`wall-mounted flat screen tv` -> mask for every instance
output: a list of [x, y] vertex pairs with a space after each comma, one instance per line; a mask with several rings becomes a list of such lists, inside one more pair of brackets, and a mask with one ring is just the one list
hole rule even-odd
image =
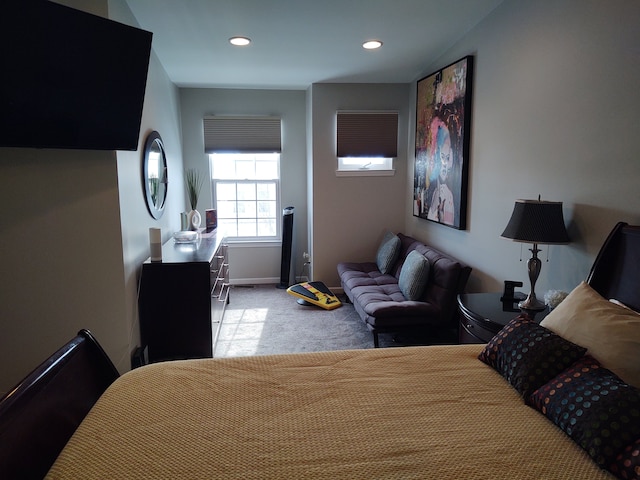
[[149, 32], [45, 0], [9, 0], [8, 5], [3, 4], [0, 25], [0, 134], [0, 147], [17, 147], [113, 150], [137, 150], [148, 70], [152, 36]]

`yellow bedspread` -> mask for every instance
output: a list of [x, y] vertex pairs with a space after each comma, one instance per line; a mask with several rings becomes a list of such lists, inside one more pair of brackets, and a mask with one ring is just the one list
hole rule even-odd
[[127, 373], [117, 380], [98, 401], [49, 472], [49, 479], [135, 479], [148, 478], [191, 479], [609, 479], [614, 477], [599, 469], [580, 448], [538, 412], [528, 407], [503, 378], [476, 358], [482, 345], [463, 346], [394, 348], [219, 359], [192, 360], [153, 364]]

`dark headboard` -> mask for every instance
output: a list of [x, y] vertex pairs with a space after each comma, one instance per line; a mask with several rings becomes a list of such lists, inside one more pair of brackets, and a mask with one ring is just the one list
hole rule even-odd
[[587, 278], [587, 283], [607, 299], [616, 299], [637, 311], [640, 311], [640, 265], [640, 226], [633, 226], [620, 222], [612, 230], [602, 247]]
[[81, 330], [78, 335], [46, 360], [0, 400], [0, 479], [22, 479], [43, 478], [71, 436], [97, 400], [111, 383], [120, 375], [102, 348], [88, 330]]

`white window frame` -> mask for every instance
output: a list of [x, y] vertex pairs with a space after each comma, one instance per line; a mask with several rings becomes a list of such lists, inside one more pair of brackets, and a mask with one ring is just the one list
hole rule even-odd
[[[209, 154], [209, 160], [211, 173], [210, 177], [212, 189], [212, 204], [218, 211], [218, 224], [225, 220], [220, 215], [220, 211], [217, 205], [217, 189], [218, 183], [253, 184], [275, 184], [276, 197], [275, 202], [275, 215], [274, 220], [276, 228], [276, 235], [270, 236], [251, 236], [229, 235], [225, 233], [227, 239], [231, 239], [235, 242], [254, 242], [258, 243], [277, 242], [281, 242], [282, 238], [281, 223], [279, 214], [281, 210], [280, 166], [281, 160], [281, 154], [278, 152], [269, 152], [268, 155], [273, 155], [277, 157], [277, 178], [242, 178], [237, 175], [231, 178], [220, 178], [214, 177], [213, 161], [214, 155], [248, 156], [245, 154], [236, 154], [232, 153], [226, 154]], [[236, 219], [243, 218], [236, 216]], [[259, 217], [255, 217], [256, 222]]]
[[336, 170], [336, 176], [392, 176], [396, 173], [393, 164], [394, 157], [338, 157], [338, 166]]

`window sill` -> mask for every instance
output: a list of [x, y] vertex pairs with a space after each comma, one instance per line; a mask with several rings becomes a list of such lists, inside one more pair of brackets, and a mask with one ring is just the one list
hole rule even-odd
[[227, 244], [232, 244], [236, 247], [248, 247], [252, 248], [259, 247], [279, 247], [283, 244], [281, 240], [276, 240], [270, 239], [268, 240], [250, 239], [238, 237], [228, 237]]
[[335, 172], [337, 177], [367, 176], [395, 176], [395, 169], [387, 170], [378, 170], [360, 169], [358, 170], [336, 170]]

